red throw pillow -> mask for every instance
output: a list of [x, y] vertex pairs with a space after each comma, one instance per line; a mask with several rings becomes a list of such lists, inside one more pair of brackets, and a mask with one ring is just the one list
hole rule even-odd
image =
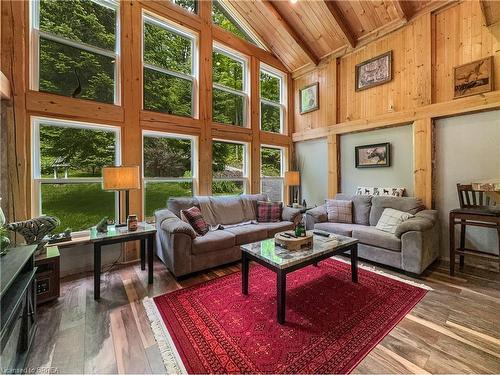
[[282, 202], [273, 202], [257, 201], [257, 222], [277, 222], [281, 221], [282, 209]]
[[194, 206], [186, 210], [181, 210], [181, 213], [187, 221], [192, 227], [196, 233], [202, 236], [206, 234], [209, 230], [209, 224], [205, 221], [199, 208]]

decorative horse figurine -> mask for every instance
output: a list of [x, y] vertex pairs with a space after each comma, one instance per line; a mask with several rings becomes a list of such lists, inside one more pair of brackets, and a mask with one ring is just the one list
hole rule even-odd
[[48, 241], [44, 241], [44, 237], [57, 227], [60, 223], [59, 218], [48, 216], [43, 216], [35, 218], [29, 220], [11, 223], [7, 225], [7, 229], [17, 232], [23, 236], [27, 245], [37, 244], [36, 254], [41, 254]]

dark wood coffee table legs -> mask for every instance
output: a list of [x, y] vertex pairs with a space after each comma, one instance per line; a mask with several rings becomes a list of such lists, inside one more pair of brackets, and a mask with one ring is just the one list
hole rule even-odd
[[286, 295], [286, 272], [283, 270], [278, 270], [277, 273], [277, 320], [279, 324], [285, 324]]
[[249, 260], [247, 254], [244, 252], [242, 252], [242, 294], [247, 296], [248, 292], [248, 287], [249, 267]]
[[101, 266], [101, 244], [99, 243], [94, 243], [94, 299], [99, 301], [100, 297], [100, 288]]
[[358, 281], [358, 245], [356, 244], [351, 247], [350, 253], [351, 261], [351, 274], [352, 282], [357, 283]]

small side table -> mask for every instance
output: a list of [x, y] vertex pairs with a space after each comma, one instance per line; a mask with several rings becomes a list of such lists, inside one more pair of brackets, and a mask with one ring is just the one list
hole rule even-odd
[[60, 253], [57, 246], [48, 246], [45, 253], [35, 257], [35, 266], [37, 267], [36, 276], [36, 285], [37, 305], [60, 298]]
[[94, 299], [99, 301], [100, 297], [101, 256], [102, 247], [108, 245], [132, 241], [140, 240], [141, 246], [140, 256], [141, 258], [141, 270], [145, 270], [146, 254], [147, 250], [148, 272], [148, 284], [153, 284], [153, 245], [156, 229], [154, 225], [140, 222], [136, 231], [130, 231], [125, 227], [120, 227], [108, 226], [108, 233], [98, 233], [95, 227], [91, 228], [89, 241], [94, 245]]

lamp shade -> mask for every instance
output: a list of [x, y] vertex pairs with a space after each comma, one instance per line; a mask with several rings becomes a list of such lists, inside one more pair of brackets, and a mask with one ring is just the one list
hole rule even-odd
[[127, 190], [140, 189], [140, 181], [139, 166], [111, 166], [109, 167], [104, 167], [102, 170], [102, 174], [103, 178], [102, 185], [103, 190], [114, 190], [112, 191]]
[[299, 186], [300, 184], [300, 173], [297, 171], [289, 171], [285, 172], [285, 185], [288, 186]]

